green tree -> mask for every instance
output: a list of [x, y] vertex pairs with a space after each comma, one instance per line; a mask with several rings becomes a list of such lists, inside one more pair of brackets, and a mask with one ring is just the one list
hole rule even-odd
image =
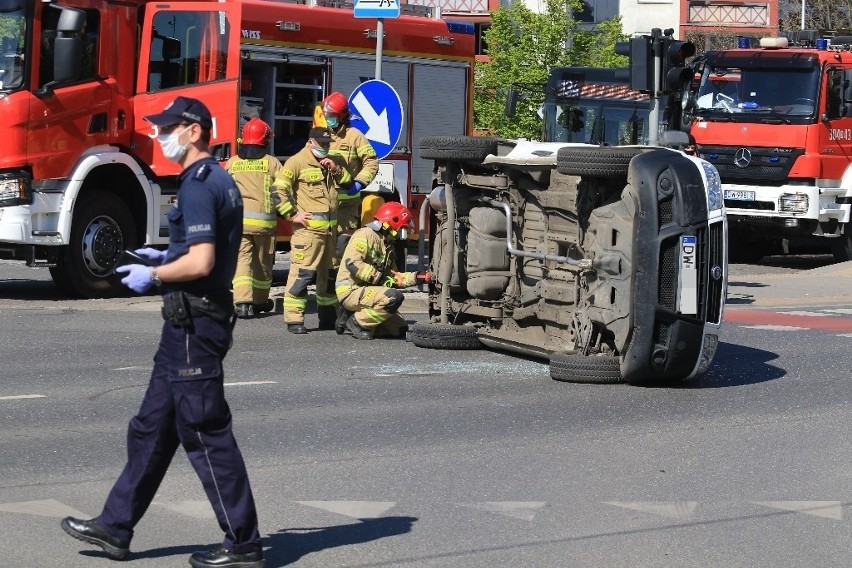
[[[627, 65], [627, 58], [614, 53], [615, 42], [627, 39], [621, 32], [620, 18], [600, 23], [595, 30], [582, 30], [568, 13], [581, 8], [579, 0], [547, 0], [544, 13], [534, 13], [520, 1], [492, 13], [492, 24], [486, 35], [488, 62], [478, 64], [475, 72], [474, 126], [479, 131], [507, 138], [523, 137], [533, 139], [540, 138], [541, 120], [537, 113], [544, 96], [544, 89], [550, 68], [564, 66], [618, 67]], [[504, 110], [509, 86], [517, 86], [526, 95], [519, 103], [514, 117], [505, 117]]]

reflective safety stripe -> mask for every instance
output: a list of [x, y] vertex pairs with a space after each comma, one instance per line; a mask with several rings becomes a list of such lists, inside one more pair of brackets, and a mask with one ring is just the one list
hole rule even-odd
[[336, 282], [335, 292], [338, 298], [347, 294], [356, 288], [355, 284], [351, 281]]
[[255, 289], [267, 290], [271, 288], [272, 280], [260, 280], [248, 275], [235, 277], [232, 282], [235, 289], [240, 286], [249, 286]]
[[283, 305], [285, 309], [289, 307], [290, 308], [303, 309], [307, 306], [308, 301], [307, 297], [296, 297], [285, 295], [283, 301]]
[[329, 229], [337, 226], [336, 220], [324, 220], [308, 219], [305, 223], [306, 227], [317, 229]]
[[329, 296], [317, 294], [316, 297], [316, 301], [318, 306], [332, 306], [338, 303], [336, 296]]
[[276, 215], [271, 213], [264, 213], [244, 212], [243, 224], [248, 226], [265, 228], [274, 227], [277, 225]]
[[359, 269], [355, 276], [359, 279], [366, 282], [373, 282], [377, 273], [376, 269], [372, 265], [366, 264], [360, 269]]
[[390, 314], [382, 314], [373, 309], [374, 308], [366, 307], [362, 309], [364, 314], [369, 320], [378, 324], [382, 323], [390, 317]]

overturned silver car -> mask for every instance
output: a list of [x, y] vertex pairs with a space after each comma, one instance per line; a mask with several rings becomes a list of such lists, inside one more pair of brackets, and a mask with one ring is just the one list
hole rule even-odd
[[553, 379], [575, 382], [640, 384], [688, 378], [707, 371], [715, 354], [727, 289], [726, 222], [718, 174], [711, 164], [679, 150], [649, 146], [606, 147], [487, 138], [433, 136], [420, 139], [421, 156], [434, 161], [434, 188], [427, 201], [431, 210], [429, 263], [434, 278], [429, 290], [429, 322], [413, 325], [409, 338], [417, 346], [444, 349], [471, 349], [485, 346], [548, 359]]

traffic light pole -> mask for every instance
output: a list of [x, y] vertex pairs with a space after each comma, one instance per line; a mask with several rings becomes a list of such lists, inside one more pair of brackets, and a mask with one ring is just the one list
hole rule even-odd
[[660, 35], [660, 29], [656, 28], [652, 30], [653, 75], [652, 88], [649, 94], [650, 101], [649, 124], [649, 145], [656, 146], [659, 140], [660, 113], [659, 102], [659, 95], [661, 83], [662, 69], [662, 63]]

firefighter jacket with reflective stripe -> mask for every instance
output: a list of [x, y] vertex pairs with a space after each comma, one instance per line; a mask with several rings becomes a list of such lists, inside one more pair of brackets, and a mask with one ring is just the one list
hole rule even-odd
[[228, 161], [226, 168], [236, 182], [242, 196], [244, 209], [243, 228], [243, 234], [257, 234], [274, 233], [277, 225], [277, 211], [281, 203], [281, 197], [273, 184], [276, 175], [282, 166], [278, 159], [270, 154], [256, 159], [245, 159], [235, 156]]
[[[341, 158], [350, 174], [352, 181], [359, 181], [365, 186], [372, 182], [378, 171], [378, 160], [374, 149], [368, 140], [360, 130], [343, 124], [338, 132], [332, 131], [332, 140], [329, 150], [329, 155], [337, 156]], [[348, 195], [345, 189], [338, 184], [338, 200], [342, 201], [360, 198], [360, 192], [354, 195]], [[345, 188], [349, 186], [344, 183]]]
[[339, 299], [344, 297], [353, 290], [360, 287], [374, 285], [402, 288], [414, 285], [416, 281], [416, 273], [408, 272], [401, 275], [400, 283], [396, 281], [392, 274], [396, 267], [394, 247], [378, 233], [370, 227], [363, 227], [353, 233], [341, 258], [336, 280], [335, 291]]
[[326, 231], [336, 225], [337, 199], [336, 187], [340, 184], [349, 185], [352, 179], [339, 157], [328, 156], [339, 166], [335, 173], [323, 167], [311, 151], [309, 145], [307, 146], [288, 159], [279, 171], [274, 184], [283, 193], [284, 197], [278, 209], [279, 214], [291, 218], [299, 212], [308, 212], [312, 214], [313, 219], [307, 221], [305, 227]]

